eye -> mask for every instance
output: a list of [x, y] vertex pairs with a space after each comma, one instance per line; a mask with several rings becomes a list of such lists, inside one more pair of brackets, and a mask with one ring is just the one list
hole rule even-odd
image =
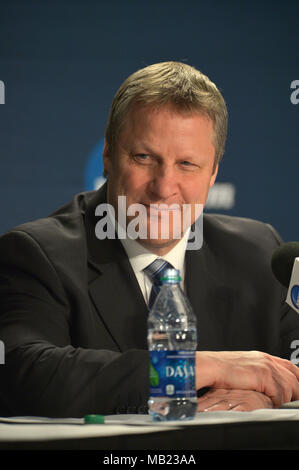
[[144, 154], [138, 154], [137, 157], [143, 160], [147, 159], [149, 156], [150, 155]]
[[151, 158], [150, 155], [146, 154], [136, 154], [135, 156], [134, 154], [134, 159], [138, 162], [145, 164], [150, 163]]
[[187, 169], [192, 169], [196, 167], [197, 166], [193, 163], [189, 161], [185, 160], [180, 162], [181, 166], [185, 168], [185, 169], [189, 168]]

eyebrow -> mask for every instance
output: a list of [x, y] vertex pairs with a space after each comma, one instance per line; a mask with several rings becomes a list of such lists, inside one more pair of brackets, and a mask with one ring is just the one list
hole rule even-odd
[[[162, 157], [160, 153], [155, 151], [155, 150], [145, 143], [143, 142], [137, 142], [139, 143], [133, 145], [133, 149], [132, 150], [134, 153], [147, 154], [155, 156], [160, 158]], [[180, 157], [179, 156], [179, 160], [184, 161], [192, 160], [192, 161], [196, 160], [201, 157], [198, 155], [185, 154], [184, 156]]]
[[[156, 155], [158, 156], [158, 152], [156, 152], [149, 146], [146, 143], [140, 142], [133, 144], [133, 150], [137, 152], [137, 150], [141, 150], [143, 151], [142, 153], [147, 153], [151, 154]], [[138, 152], [140, 153], [142, 152]]]

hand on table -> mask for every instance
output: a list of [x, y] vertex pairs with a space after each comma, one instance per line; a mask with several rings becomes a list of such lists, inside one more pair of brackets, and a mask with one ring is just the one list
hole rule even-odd
[[240, 390], [255, 391], [264, 394], [271, 399], [274, 407], [278, 407], [287, 402], [299, 399], [299, 368], [295, 366], [292, 362], [281, 358], [257, 351], [229, 351], [219, 352], [201, 351], [196, 353], [196, 385], [197, 389], [204, 387], [210, 387], [218, 389]]
[[273, 404], [271, 399], [262, 393], [249, 390], [238, 390], [216, 389], [212, 389], [198, 399], [198, 405], [197, 412], [210, 411], [250, 411], [262, 408], [273, 408]]

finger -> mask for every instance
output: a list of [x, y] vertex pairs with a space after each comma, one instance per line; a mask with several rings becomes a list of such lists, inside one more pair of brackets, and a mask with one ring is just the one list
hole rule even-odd
[[279, 356], [273, 356], [266, 353], [263, 353], [265, 357], [266, 357], [275, 363], [279, 364], [278, 365], [287, 369], [293, 374], [294, 374], [298, 381], [299, 381], [299, 367], [295, 365], [292, 361], [278, 357]]
[[279, 356], [272, 356], [268, 354], [265, 353], [265, 355], [272, 359], [272, 360], [276, 362], [280, 365], [286, 368], [296, 376], [297, 380], [299, 380], [299, 367], [295, 365], [292, 361], [278, 357]]
[[278, 358], [279, 360], [279, 364], [290, 372], [291, 376], [290, 377], [291, 383], [292, 381], [291, 387], [292, 385], [291, 391], [292, 389], [292, 399], [294, 400], [298, 400], [299, 398], [299, 367], [294, 364], [290, 361], [284, 359]]
[[197, 411], [205, 411], [203, 412], [212, 411], [229, 411], [233, 409], [234, 407], [234, 405], [232, 403], [228, 402], [225, 400], [221, 401], [220, 401], [217, 403], [209, 405], [202, 409], [202, 407], [199, 407], [201, 408]]
[[273, 401], [266, 395], [259, 392], [247, 390], [236, 390], [216, 389], [212, 389], [206, 395], [198, 399], [198, 412], [207, 411], [250, 411], [262, 408], [273, 408]]
[[287, 402], [299, 399], [299, 382], [296, 375], [293, 372], [293, 368], [288, 361], [281, 360], [273, 361], [273, 357], [269, 360], [275, 363], [275, 367], [265, 367], [262, 378], [263, 382], [261, 389], [259, 391], [266, 393], [272, 400], [275, 407], [278, 407]]
[[202, 411], [213, 410], [213, 411], [220, 410], [226, 410], [232, 407], [232, 399], [235, 392], [233, 391], [218, 389], [212, 389], [203, 396], [198, 399], [198, 411]]
[[290, 361], [281, 358], [257, 351], [251, 351], [247, 352], [200, 352], [197, 356], [197, 368], [199, 365], [204, 373], [196, 374], [205, 380], [199, 380], [200, 385], [202, 385], [224, 389], [239, 389], [257, 391], [265, 394], [270, 397], [275, 407], [279, 407], [284, 403], [299, 399], [299, 368]]
[[[284, 403], [287, 401], [298, 400], [299, 398], [299, 381], [297, 377], [294, 373], [294, 369], [288, 364], [289, 369], [285, 369], [284, 377], [285, 379], [285, 384], [284, 382], [285, 390]], [[295, 365], [295, 369], [297, 369]]]
[[243, 375], [243, 381], [240, 388], [254, 390], [265, 394], [270, 397], [275, 407], [279, 407], [284, 403], [297, 399], [299, 392], [298, 369], [294, 364], [287, 360], [264, 353], [254, 352], [253, 350], [252, 355], [255, 361], [255, 365], [248, 370], [248, 374]]
[[247, 412], [252, 411], [258, 408], [254, 406], [247, 403], [239, 403], [232, 407], [229, 411], [236, 412]]

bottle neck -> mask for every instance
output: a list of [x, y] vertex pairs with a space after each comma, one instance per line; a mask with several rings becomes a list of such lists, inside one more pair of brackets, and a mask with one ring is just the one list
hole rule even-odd
[[169, 289], [173, 291], [182, 291], [181, 287], [180, 282], [175, 282], [169, 283], [165, 282], [167, 283], [163, 283], [161, 287], [163, 289]]

